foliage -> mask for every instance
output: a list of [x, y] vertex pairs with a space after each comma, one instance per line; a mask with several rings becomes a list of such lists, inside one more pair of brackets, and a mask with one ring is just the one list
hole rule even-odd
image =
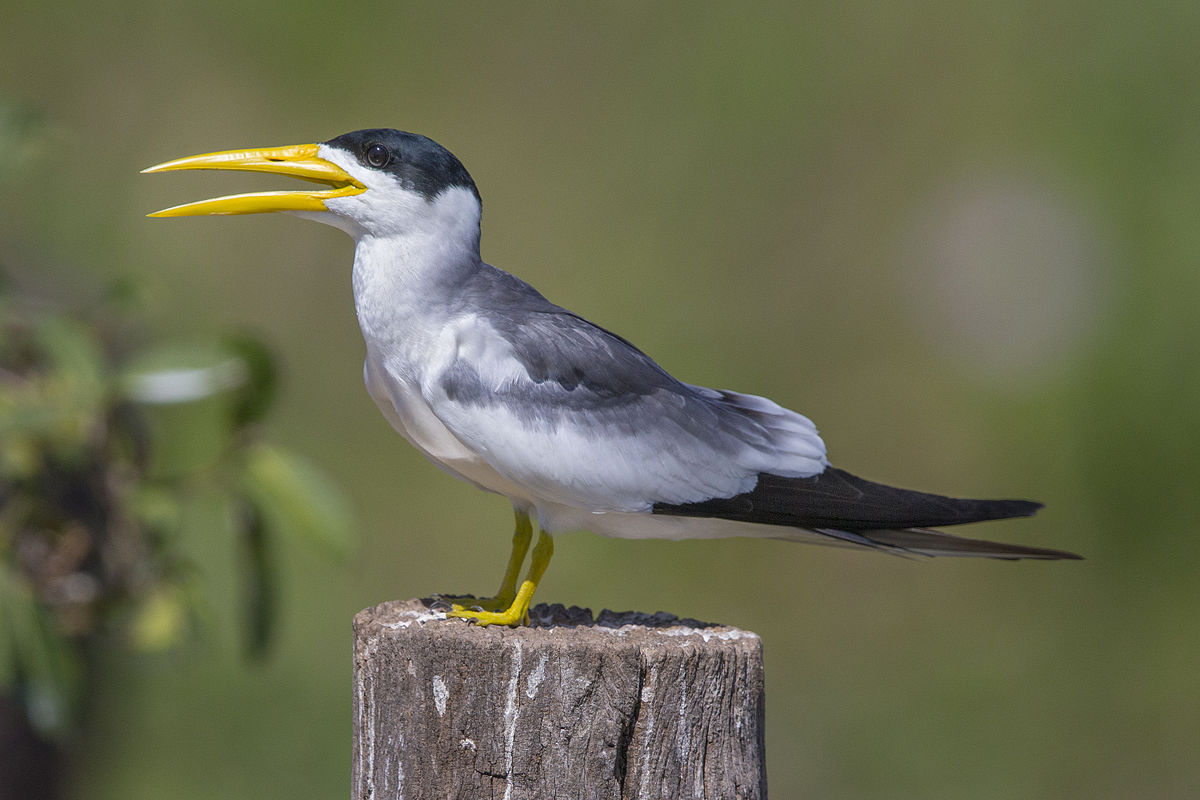
[[39, 110], [31, 104], [18, 102], [6, 97], [0, 96], [0, 179], [4, 179], [15, 173], [33, 159], [35, 155], [46, 143], [45, 122]]
[[349, 514], [341, 496], [314, 466], [263, 439], [260, 423], [270, 408], [276, 385], [274, 359], [262, 341], [243, 335], [192, 345], [136, 344], [128, 309], [109, 301], [86, 311], [47, 308], [5, 292], [0, 283], [0, 691], [19, 697], [35, 729], [44, 736], [62, 736], [76, 723], [87, 684], [87, 651], [100, 644], [146, 652], [173, 649], [204, 629], [205, 580], [185, 548], [190, 500], [201, 490], [224, 508], [222, 530], [204, 533], [228, 539], [241, 567], [245, 649], [252, 657], [265, 654], [276, 618], [277, 549], [286, 539], [299, 539], [340, 557], [350, 548]]

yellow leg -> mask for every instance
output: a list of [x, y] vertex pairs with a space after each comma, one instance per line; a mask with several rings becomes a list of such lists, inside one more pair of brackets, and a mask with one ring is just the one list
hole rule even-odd
[[523, 511], [515, 511], [515, 530], [512, 542], [512, 549], [507, 567], [499, 590], [493, 599], [498, 607], [488, 610], [498, 610], [510, 606], [516, 595], [518, 578], [532, 539], [532, 527], [529, 515]]
[[449, 603], [453, 612], [479, 610], [497, 612], [511, 607], [517, 592], [517, 581], [532, 539], [532, 525], [528, 513], [515, 509], [515, 528], [509, 560], [499, 591], [492, 597], [476, 598], [472, 596], [439, 596], [440, 601]]
[[538, 541], [533, 549], [528, 574], [518, 590], [511, 604], [501, 611], [472, 610], [455, 607], [447, 616], [471, 619], [481, 626], [494, 625], [509, 625], [528, 624], [528, 611], [532, 597], [544, 573], [553, 554], [553, 541], [551, 536], [543, 531], [539, 531]]

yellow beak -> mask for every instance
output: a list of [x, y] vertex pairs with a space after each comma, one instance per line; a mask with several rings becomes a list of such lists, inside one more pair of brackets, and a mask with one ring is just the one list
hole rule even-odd
[[235, 170], [262, 172], [291, 176], [327, 185], [333, 188], [323, 190], [262, 192], [227, 196], [176, 206], [149, 214], [150, 217], [176, 217], [180, 216], [249, 214], [282, 211], [326, 211], [325, 200], [355, 195], [367, 190], [365, 186], [335, 164], [319, 157], [317, 143], [281, 147], [217, 152], [172, 160], [141, 171], [147, 173], [194, 169]]

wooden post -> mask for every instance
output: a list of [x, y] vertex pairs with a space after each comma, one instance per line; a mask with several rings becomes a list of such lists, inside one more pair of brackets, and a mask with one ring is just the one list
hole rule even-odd
[[760, 638], [751, 632], [658, 615], [604, 612], [594, 621], [589, 610], [540, 605], [531, 611], [532, 628], [478, 627], [431, 611], [424, 601], [396, 601], [362, 611], [355, 617], [353, 800], [448, 798], [561, 799], [766, 798], [763, 664]]

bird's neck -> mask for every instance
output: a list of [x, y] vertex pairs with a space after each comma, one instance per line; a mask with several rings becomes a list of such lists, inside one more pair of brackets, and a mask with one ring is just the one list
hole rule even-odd
[[353, 273], [353, 287], [357, 314], [368, 345], [387, 346], [402, 338], [411, 336], [423, 322], [439, 317], [434, 311], [453, 301], [459, 286], [481, 267], [477, 226], [473, 232], [462, 231], [456, 236], [447, 236], [445, 232], [409, 232], [384, 236], [364, 236], [357, 241]]

